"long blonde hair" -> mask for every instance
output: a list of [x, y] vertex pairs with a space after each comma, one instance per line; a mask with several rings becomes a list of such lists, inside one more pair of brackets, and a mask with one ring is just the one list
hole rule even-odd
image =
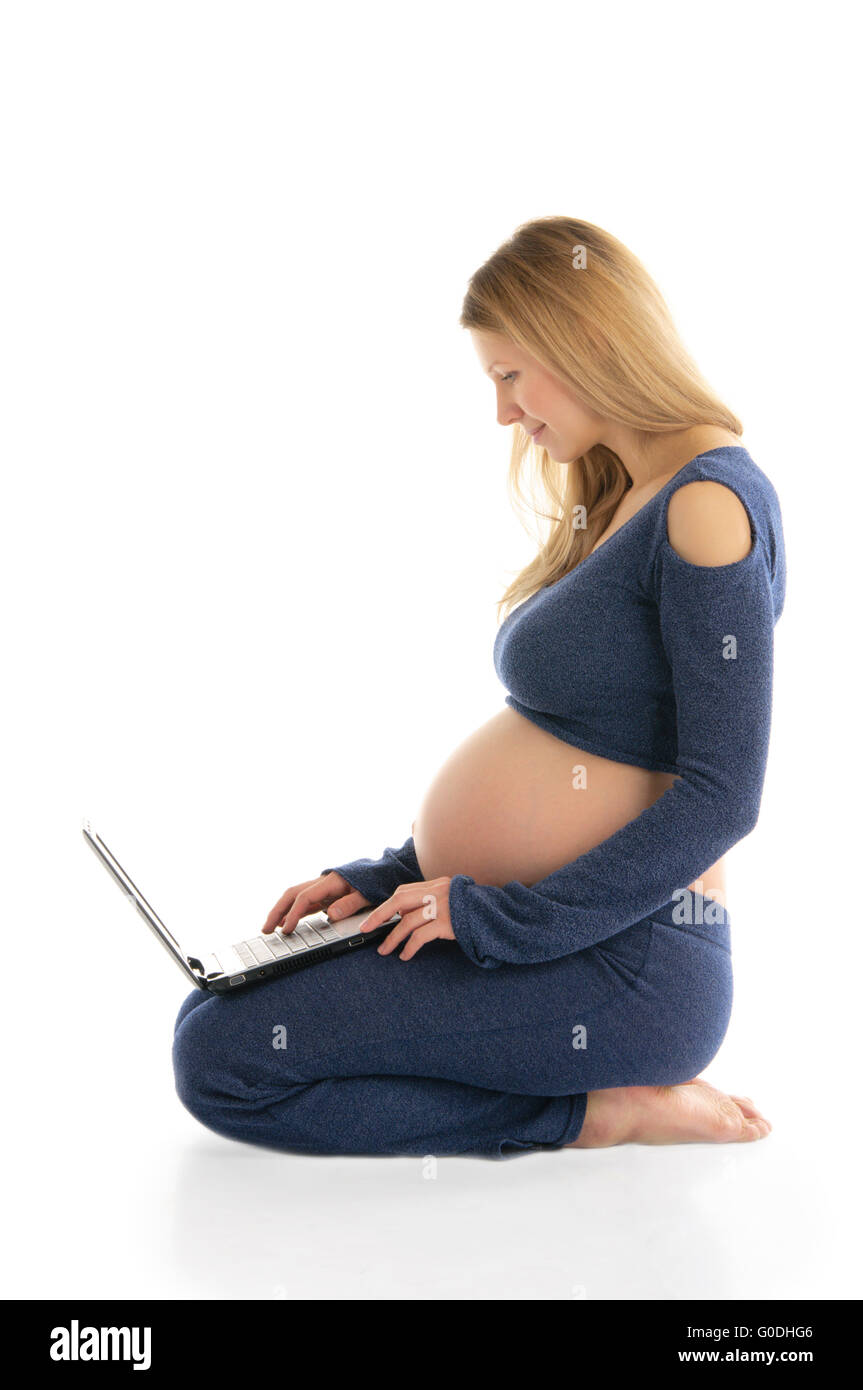
[[[696, 425], [714, 424], [741, 436], [743, 425], [710, 388], [683, 345], [661, 293], [636, 256], [612, 235], [593, 224], [566, 217], [546, 217], [523, 223], [470, 278], [459, 320], [462, 327], [505, 336], [549, 369], [593, 411], [635, 430], [639, 439]], [[572, 462], [558, 463], [520, 428], [514, 430], [508, 479], [511, 501], [552, 523], [536, 557], [516, 575], [498, 602], [499, 618], [538, 589], [558, 581], [586, 556], [607, 527], [631, 481], [618, 454], [600, 443]], [[586, 527], [573, 526], [576, 506], [585, 507]]]

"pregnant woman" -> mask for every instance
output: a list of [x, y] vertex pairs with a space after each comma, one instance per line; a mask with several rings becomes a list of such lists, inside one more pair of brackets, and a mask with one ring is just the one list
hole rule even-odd
[[454, 752], [428, 789], [404, 845], [333, 867], [286, 890], [262, 930], [292, 932], [302, 917], [324, 908], [333, 919], [367, 910], [364, 930], [400, 916], [381, 944], [230, 997], [193, 993], [182, 1006], [173, 1038], [177, 1094], [199, 1121], [225, 1136], [295, 1152], [341, 1154], [476, 1154], [499, 1158], [527, 1150], [643, 1143], [751, 1141], [771, 1128], [748, 1097], [724, 1094], [699, 1078], [726, 1035], [732, 997], [729, 921], [725, 906], [724, 856], [757, 822], [768, 751], [774, 626], [785, 601], [785, 554], [779, 503], [772, 485], [741, 443], [742, 425], [711, 390], [686, 352], [659, 291], [635, 256], [609, 234], [586, 222], [553, 216], [524, 224], [471, 276], [460, 319], [496, 392], [498, 423], [513, 428], [511, 480], [517, 487], [526, 459], [537, 468], [550, 527], [538, 553], [505, 592], [493, 660], [507, 694], [503, 708]]

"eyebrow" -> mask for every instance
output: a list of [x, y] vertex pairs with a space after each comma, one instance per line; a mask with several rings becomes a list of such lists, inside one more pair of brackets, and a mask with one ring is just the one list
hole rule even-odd
[[500, 365], [500, 360], [492, 363], [486, 370], [486, 374], [490, 374], [491, 370], [496, 366]]

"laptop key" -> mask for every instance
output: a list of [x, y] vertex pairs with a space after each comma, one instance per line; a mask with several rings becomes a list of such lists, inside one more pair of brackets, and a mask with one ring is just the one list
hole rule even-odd
[[308, 949], [307, 943], [297, 936], [295, 932], [285, 934], [283, 939], [288, 946], [292, 954], [304, 952]]
[[309, 924], [301, 922], [296, 929], [296, 933], [310, 946], [322, 944], [323, 938], [319, 932]]
[[291, 954], [290, 949], [284, 939], [277, 934], [273, 934], [265, 937], [263, 939], [267, 947], [275, 958], [281, 959]]

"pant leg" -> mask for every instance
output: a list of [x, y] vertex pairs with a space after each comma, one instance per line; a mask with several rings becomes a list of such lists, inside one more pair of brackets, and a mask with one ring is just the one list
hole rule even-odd
[[727, 1028], [732, 995], [727, 917], [719, 926], [677, 926], [670, 905], [598, 946], [552, 962], [484, 970], [472, 964], [454, 942], [430, 942], [408, 963], [369, 948], [228, 997], [196, 992], [184, 1003], [176, 1023], [173, 1053], [177, 1091], [185, 1106], [209, 1128], [230, 1137], [295, 1152], [343, 1154], [478, 1154], [498, 1158], [527, 1149], [559, 1147], [578, 1138], [589, 1091], [613, 1086], [667, 1084], [691, 1079], [715, 1054]]

